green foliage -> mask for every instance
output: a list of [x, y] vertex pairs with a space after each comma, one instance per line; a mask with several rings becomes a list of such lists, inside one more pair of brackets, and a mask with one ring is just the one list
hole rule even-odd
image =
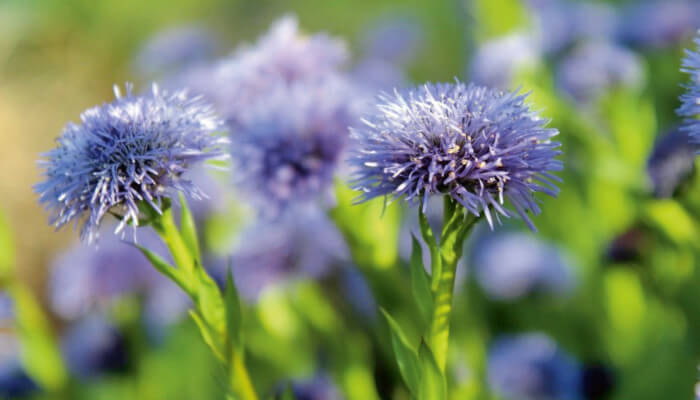
[[418, 309], [425, 326], [428, 325], [432, 317], [433, 307], [433, 296], [430, 285], [430, 278], [423, 266], [422, 251], [420, 244], [412, 234], [412, 250], [410, 268], [412, 293]]
[[421, 374], [420, 383], [418, 389], [417, 400], [443, 400], [447, 399], [447, 391], [445, 378], [431, 350], [425, 342], [421, 341], [418, 353]]
[[14, 264], [14, 246], [11, 234], [10, 226], [1, 210], [0, 211], [0, 283], [9, 278], [13, 274]]
[[403, 331], [397, 322], [383, 309], [381, 309], [382, 314], [386, 320], [390, 328], [392, 345], [399, 369], [404, 382], [412, 393], [417, 394], [421, 380], [421, 366], [415, 349], [408, 342]]

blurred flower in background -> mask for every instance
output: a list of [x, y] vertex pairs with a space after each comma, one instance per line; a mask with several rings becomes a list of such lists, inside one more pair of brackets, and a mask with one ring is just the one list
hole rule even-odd
[[61, 343], [63, 354], [69, 369], [72, 373], [81, 378], [90, 378], [111, 372], [123, 372], [129, 367], [128, 350], [124, 337], [103, 315], [96, 313], [91, 313], [70, 326], [64, 334]]
[[21, 346], [17, 337], [13, 332], [15, 319], [13, 301], [9, 295], [4, 291], [0, 291], [0, 398], [24, 398], [38, 391], [39, 387], [29, 376], [22, 365], [21, 358]]
[[[156, 337], [160, 331], [184, 316], [189, 305], [188, 298], [171, 281], [159, 274], [137, 248], [113, 235], [107, 235], [99, 244], [97, 248], [83, 244], [79, 244], [57, 257], [53, 262], [49, 284], [49, 298], [51, 307], [58, 316], [69, 321], [76, 321], [94, 313], [107, 312], [116, 300], [129, 296], [137, 296], [145, 299], [144, 322]], [[149, 229], [140, 231], [139, 244], [146, 247], [167, 259], [167, 249], [154, 232]]]
[[570, 52], [557, 66], [556, 78], [559, 88], [565, 93], [578, 102], [583, 103], [590, 103], [606, 92], [617, 87], [640, 88], [644, 82], [645, 74], [641, 59], [634, 52], [609, 42], [587, 42], [579, 45]]
[[690, 80], [686, 85], [686, 92], [681, 97], [681, 106], [678, 110], [678, 114], [685, 118], [685, 124], [682, 129], [689, 135], [692, 143], [700, 144], [700, 119], [697, 118], [700, 116], [700, 29], [694, 41], [697, 47], [695, 51], [691, 50], [686, 50], [686, 56], [683, 61], [682, 70], [690, 75]]
[[535, 292], [540, 292], [558, 295], [570, 294], [575, 285], [574, 269], [566, 261], [561, 251], [552, 245], [544, 242], [531, 234], [515, 232], [497, 233], [486, 233], [483, 238], [478, 238], [473, 242], [469, 267], [473, 269], [476, 278], [479, 284], [490, 297], [497, 300], [513, 300], [525, 295]]
[[678, 43], [684, 39], [690, 37], [700, 24], [700, 3], [694, 0], [643, 0], [630, 3], [622, 11], [621, 22], [619, 28], [618, 37], [625, 43], [641, 48], [663, 47]]
[[331, 74], [286, 85], [282, 82], [248, 107], [248, 112], [239, 118], [236, 131], [232, 135], [231, 149], [234, 178], [241, 192], [253, 198], [252, 204], [264, 215], [277, 216], [295, 204], [307, 204], [330, 195], [329, 191], [348, 138], [348, 126], [355, 122], [356, 114], [353, 101], [354, 91], [344, 79]]
[[683, 131], [676, 127], [658, 139], [650, 156], [647, 163], [647, 173], [650, 179], [653, 192], [656, 197], [663, 198], [671, 197], [695, 171], [695, 166], [696, 148], [688, 141], [688, 135]]
[[518, 73], [535, 68], [541, 57], [540, 49], [534, 38], [530, 35], [520, 33], [516, 33], [487, 41], [480, 45], [471, 60], [468, 73], [468, 77], [475, 83], [505, 90], [513, 87]]
[[[342, 265], [347, 262], [349, 254], [342, 236], [324, 214], [315, 209], [294, 209], [275, 221], [261, 220], [241, 232], [239, 241], [232, 251], [231, 262], [236, 285], [240, 293], [249, 300], [255, 300], [267, 288], [278, 287], [299, 279], [318, 279], [326, 275], [332, 267]], [[225, 278], [225, 263], [220, 262], [220, 266], [212, 272], [222, 283]]]
[[296, 400], [341, 400], [343, 397], [338, 390], [330, 377], [324, 373], [319, 373], [309, 380], [299, 381], [292, 382], [292, 391]]
[[490, 346], [488, 356], [488, 382], [492, 389], [506, 400], [575, 400], [580, 398], [581, 368], [577, 361], [563, 350], [547, 335], [540, 333], [528, 333], [516, 335], [506, 335], [496, 338]]
[[211, 135], [222, 127], [210, 106], [198, 98], [192, 98], [182, 91], [168, 92], [153, 85], [150, 91], [142, 95], [133, 95], [131, 85], [127, 84], [126, 95], [122, 96], [118, 87], [114, 87], [116, 99], [110, 103], [91, 108], [81, 114], [81, 124], [68, 123], [57, 142], [59, 146], [43, 155], [46, 159], [40, 161], [45, 180], [34, 187], [41, 201], [51, 213], [50, 223], [58, 228], [72, 221], [77, 225], [82, 218], [81, 238], [89, 243], [97, 237], [100, 224], [107, 213], [114, 213], [121, 221], [115, 232], [122, 230], [129, 222], [137, 226], [141, 213], [137, 204], [143, 200], [160, 213], [161, 200], [174, 192], [183, 192], [196, 199], [204, 196], [199, 189], [181, 176], [192, 165], [205, 160], [224, 157], [221, 146], [227, 143], [226, 138]]
[[268, 32], [251, 45], [242, 45], [229, 56], [208, 65], [199, 65], [174, 78], [170, 85], [190, 88], [196, 93], [202, 94], [215, 104], [218, 112], [225, 118], [231, 129], [232, 134], [236, 134], [238, 120], [249, 112], [249, 105], [258, 103], [281, 84], [290, 84], [308, 79], [319, 80], [326, 75], [338, 73], [341, 67], [348, 62], [349, 57], [346, 45], [343, 41], [321, 33], [308, 36], [300, 33], [297, 18], [289, 14], [275, 22]]
[[220, 53], [221, 46], [216, 37], [202, 26], [194, 25], [183, 25], [158, 32], [142, 45], [133, 62], [135, 72], [147, 81], [173, 74], [203, 62], [210, 61]]
[[579, 41], [586, 40], [602, 40], [614, 36], [616, 27], [618, 22], [616, 10], [610, 5], [599, 2], [567, 1], [560, 0], [527, 0], [529, 13], [534, 23], [533, 36], [536, 40], [537, 45], [546, 55], [559, 52]]

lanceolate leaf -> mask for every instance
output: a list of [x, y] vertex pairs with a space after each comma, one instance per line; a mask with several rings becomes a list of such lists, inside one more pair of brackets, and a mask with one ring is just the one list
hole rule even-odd
[[184, 280], [181, 272], [171, 265], [158, 255], [145, 247], [133, 243], [133, 246], [137, 247], [157, 270], [177, 284], [181, 288], [187, 293], [191, 293], [191, 289], [189, 283]]
[[195, 222], [186, 200], [185, 196], [181, 193], [180, 195], [181, 213], [181, 220], [180, 227], [182, 239], [189, 250], [191, 255], [198, 261], [201, 262], [201, 254], [199, 246], [197, 232]]
[[418, 385], [420, 378], [420, 373], [418, 357], [415, 351], [408, 342], [401, 328], [398, 324], [384, 309], [380, 309], [386, 320], [390, 328], [391, 333], [392, 345], [401, 376], [412, 394], [417, 393]]
[[413, 296], [416, 302], [423, 322], [427, 324], [431, 319], [433, 308], [433, 301], [429, 278], [423, 266], [422, 251], [420, 244], [416, 238], [412, 234], [412, 250], [410, 266], [411, 274], [411, 284]]
[[227, 353], [231, 354], [231, 350], [239, 352], [242, 352], [242, 320], [240, 299], [236, 288], [233, 279], [230, 266], [228, 267], [227, 277], [225, 293], [226, 320], [228, 339], [227, 347], [231, 347]]
[[446, 381], [440, 370], [433, 354], [425, 342], [422, 340], [419, 348], [419, 356], [421, 380], [419, 385], [417, 399], [420, 400], [443, 400], [447, 398]]

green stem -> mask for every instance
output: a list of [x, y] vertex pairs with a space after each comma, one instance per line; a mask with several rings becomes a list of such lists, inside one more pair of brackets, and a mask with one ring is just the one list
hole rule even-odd
[[[200, 290], [206, 290], [201, 287], [204, 283], [208, 287], [215, 287], [212, 279], [207, 276], [205, 271], [201, 270], [202, 266], [197, 264], [198, 256], [192, 254], [174, 220], [169, 204], [164, 207], [162, 215], [151, 213], [149, 221], [155, 230], [166, 244], [174, 260], [178, 270], [186, 275], [181, 279], [169, 278], [181, 287], [192, 300], [196, 312], [200, 317], [205, 328], [199, 326], [206, 338], [205, 330], [210, 331], [210, 335], [219, 335], [223, 336], [219, 343], [225, 343], [232, 340], [226, 333], [215, 327], [209, 327], [211, 323], [216, 323], [219, 318], [213, 318], [211, 313], [207, 313], [200, 294]], [[219, 353], [217, 359], [221, 360], [225, 365], [232, 394], [227, 397], [237, 400], [259, 400], [244, 362], [242, 352], [233, 350], [227, 356], [223, 356]], [[210, 299], [208, 305], [211, 307], [214, 300]], [[217, 355], [216, 348], [211, 348], [213, 352]], [[217, 294], [221, 297], [221, 293], [217, 290]], [[222, 297], [220, 303], [225, 304]], [[215, 302], [219, 303], [218, 298]]]
[[428, 343], [435, 357], [440, 369], [444, 372], [447, 356], [450, 322], [454, 291], [454, 285], [457, 265], [461, 257], [464, 240], [478, 219], [470, 214], [465, 216], [465, 210], [454, 202], [450, 197], [446, 195], [444, 206], [444, 217], [439, 249], [441, 264], [441, 269], [438, 274], [433, 274], [434, 292], [434, 303], [433, 314], [428, 334]]

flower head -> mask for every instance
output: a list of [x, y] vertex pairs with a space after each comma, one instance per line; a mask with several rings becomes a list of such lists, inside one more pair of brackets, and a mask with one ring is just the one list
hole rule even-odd
[[700, 23], [700, 4], [694, 0], [648, 0], [646, 1], [630, 2], [628, 6], [624, 8], [624, 14], [620, 21], [618, 32], [619, 39], [625, 43], [642, 48], [655, 47], [659, 48], [675, 44], [691, 36]]
[[512, 400], [571, 400], [580, 398], [581, 368], [575, 360], [558, 347], [556, 343], [546, 335], [538, 333], [525, 334], [499, 337], [490, 346], [488, 358], [488, 380], [491, 387], [505, 399]]
[[680, 108], [677, 111], [679, 115], [685, 118], [685, 124], [682, 129], [685, 132], [690, 136], [691, 142], [700, 144], [700, 48], [700, 30], [699, 30], [694, 41], [699, 49], [695, 51], [686, 50], [686, 56], [683, 61], [682, 67], [682, 71], [688, 73], [691, 77], [690, 81], [686, 86], [686, 92], [680, 98], [682, 103]]
[[231, 153], [235, 180], [242, 191], [257, 201], [258, 208], [265, 214], [274, 216], [284, 211], [289, 205], [302, 203], [322, 196], [329, 188], [349, 135], [348, 126], [354, 122], [355, 114], [351, 90], [343, 79], [328, 76], [317, 80], [297, 82], [288, 86], [280, 85], [256, 104], [250, 106], [247, 113], [239, 120], [238, 129], [232, 137]]
[[382, 196], [397, 198], [403, 197], [410, 202], [422, 202], [424, 211], [430, 195], [449, 195], [477, 217], [483, 212], [492, 227], [492, 209], [497, 220], [511, 216], [513, 212], [503, 207], [506, 199], [531, 229], [535, 229], [526, 212], [539, 213], [540, 209], [532, 193], [541, 192], [555, 196], [558, 190], [552, 181], [559, 179], [549, 172], [562, 169], [562, 163], [556, 159], [559, 143], [549, 140], [559, 132], [545, 126], [548, 121], [540, 117], [524, 103], [526, 96], [458, 82], [454, 84], [429, 84], [404, 94], [397, 93], [392, 97], [385, 95], [381, 97], [382, 102], [366, 120], [364, 126], [351, 132], [356, 145], [352, 162], [358, 169], [354, 187], [363, 192], [360, 201]]
[[182, 176], [193, 164], [224, 155], [222, 146], [227, 142], [227, 138], [211, 135], [222, 126], [210, 107], [197, 97], [189, 97], [185, 91], [163, 92], [154, 84], [150, 92], [140, 95], [133, 95], [131, 85], [127, 85], [126, 97], [120, 94], [119, 88], [115, 86], [116, 99], [111, 103], [91, 108], [82, 113], [80, 124], [70, 123], [65, 127], [56, 148], [44, 154], [45, 160], [40, 161], [45, 180], [35, 186], [41, 200], [51, 212], [50, 222], [58, 228], [72, 221], [77, 225], [82, 218], [81, 237], [89, 243], [97, 236], [98, 228], [107, 212], [122, 215], [117, 232], [128, 223], [139, 224], [139, 203], [144, 201], [159, 213], [161, 200], [173, 191], [181, 191], [195, 198], [204, 196], [200, 190]]

